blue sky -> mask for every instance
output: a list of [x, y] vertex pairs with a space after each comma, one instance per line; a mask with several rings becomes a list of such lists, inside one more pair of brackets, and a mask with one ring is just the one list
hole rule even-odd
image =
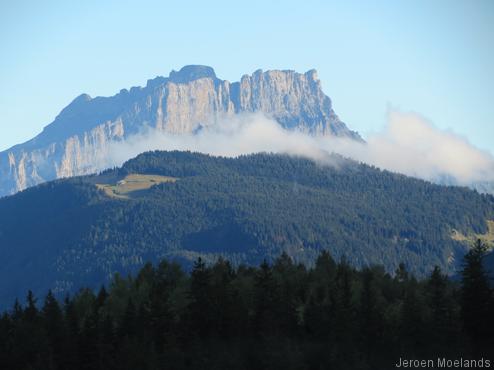
[[401, 1], [244, 1], [132, 1], [11, 1], [0, 2], [0, 151], [28, 139], [40, 132], [74, 97], [84, 92], [94, 96], [114, 95], [122, 88], [145, 85], [146, 80], [189, 64], [205, 64], [214, 67], [219, 77], [233, 81], [257, 69], [292, 69], [303, 72], [312, 68], [317, 68], [325, 92], [331, 97], [337, 114], [353, 129], [365, 136], [384, 128], [388, 107], [420, 113], [437, 126], [465, 136], [476, 146], [494, 152], [494, 1], [467, 0]]

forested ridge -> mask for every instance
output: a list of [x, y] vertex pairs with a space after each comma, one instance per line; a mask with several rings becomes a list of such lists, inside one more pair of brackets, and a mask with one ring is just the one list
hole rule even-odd
[[[108, 281], [115, 272], [136, 272], [146, 260], [155, 263], [164, 258], [177, 261], [188, 270], [199, 256], [208, 263], [222, 256], [236, 266], [240, 264], [257, 265], [265, 259], [270, 263], [285, 251], [294, 261], [312, 266], [321, 251], [328, 250], [338, 262], [344, 256], [351, 266], [362, 267], [379, 264], [388, 272], [393, 272], [401, 262], [417, 276], [425, 277], [436, 264], [447, 274], [455, 273], [468, 246], [451, 237], [453, 229], [467, 235], [487, 233], [486, 220], [494, 220], [494, 198], [465, 188], [440, 186], [358, 163], [333, 155], [323, 164], [305, 158], [283, 155], [259, 154], [230, 158], [214, 157], [198, 153], [176, 152], [147, 152], [127, 162], [120, 168], [109, 170], [100, 175], [75, 178], [50, 182], [0, 200], [0, 308], [29, 288], [40, 294], [51, 288], [56, 295], [72, 292], [83, 286], [94, 288]], [[112, 198], [99, 189], [96, 184], [136, 173], [174, 177], [177, 181], [158, 184], [145, 191], [137, 191], [126, 199]]]
[[464, 258], [460, 282], [450, 281], [437, 266], [425, 279], [417, 280], [401, 264], [393, 276], [386, 273], [382, 265], [356, 270], [344, 260], [338, 263], [326, 251], [320, 254], [313, 268], [294, 263], [285, 253], [271, 264], [264, 262], [258, 267], [240, 266], [234, 269], [228, 261], [220, 259], [213, 264], [206, 264], [199, 258], [189, 275], [178, 264], [164, 260], [157, 265], [147, 264], [133, 277], [116, 275], [109, 286], [95, 293], [87, 288], [62, 301], [56, 299], [51, 292], [39, 301], [30, 291], [25, 304], [17, 303], [0, 317], [0, 362], [4, 370], [43, 369], [133, 369], [246, 369], [293, 370], [346, 369], [392, 369], [400, 359], [447, 359], [494, 364], [494, 296], [483, 264], [486, 248], [479, 240]]

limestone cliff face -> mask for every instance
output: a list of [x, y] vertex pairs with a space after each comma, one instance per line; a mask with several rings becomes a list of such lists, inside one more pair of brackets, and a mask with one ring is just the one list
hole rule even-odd
[[263, 72], [259, 69], [251, 76], [243, 76], [240, 82], [239, 90], [240, 94], [237, 111], [261, 111], [273, 116], [284, 128], [295, 129], [317, 135], [326, 135], [347, 136], [358, 138], [356, 134], [348, 130], [344, 123], [339, 120], [332, 108], [331, 100], [323, 93], [315, 69], [304, 74], [300, 74], [292, 71], [271, 71]]
[[186, 66], [177, 72], [172, 71], [168, 78], [159, 77], [148, 81], [146, 87], [134, 87], [111, 97], [100, 97], [92, 98], [84, 94], [78, 97], [61, 112], [52, 123], [45, 127], [42, 133], [31, 140], [0, 153], [0, 196], [8, 195], [48, 180], [92, 173], [101, 169], [99, 165], [109, 145], [115, 141], [121, 141], [147, 127], [175, 134], [194, 133], [197, 129], [213, 125], [219, 120], [243, 112], [262, 112], [280, 123], [284, 128], [301, 131], [314, 135], [336, 135], [361, 140], [357, 133], [349, 130], [333, 111], [331, 101], [323, 92], [315, 70], [302, 74], [291, 71], [256, 71], [250, 76], [244, 75], [239, 82], [232, 83], [217, 78], [213, 69], [205, 66]]

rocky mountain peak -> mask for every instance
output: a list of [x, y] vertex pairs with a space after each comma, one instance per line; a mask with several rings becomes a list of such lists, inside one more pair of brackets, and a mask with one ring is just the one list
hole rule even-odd
[[212, 67], [200, 65], [187, 65], [180, 69], [180, 71], [171, 71], [169, 78], [170, 81], [176, 83], [186, 83], [203, 78], [207, 78], [216, 79], [216, 75], [214, 70]]
[[71, 103], [72, 104], [77, 104], [83, 102], [90, 101], [92, 99], [90, 95], [83, 93], [74, 99]]
[[284, 129], [297, 131], [316, 136], [336, 136], [362, 140], [358, 134], [350, 130], [338, 117], [333, 109], [331, 99], [324, 94], [315, 69], [301, 74], [292, 70], [258, 70], [250, 75], [245, 75], [237, 82], [231, 82], [217, 78], [213, 68], [200, 65], [188, 65], [178, 71], [172, 71], [168, 77], [157, 77], [148, 81], [145, 87], [133, 87], [129, 90], [124, 89], [112, 97], [91, 97], [85, 93], [74, 99], [39, 135], [27, 142], [0, 153], [0, 196], [11, 194], [42, 182], [58, 178], [87, 174], [102, 170], [112, 142], [125, 141], [146, 128], [173, 134], [193, 134], [202, 128], [206, 128], [235, 115], [247, 112], [260, 112], [278, 122]]
[[87, 94], [82, 94], [77, 97], [66, 107], [61, 111], [58, 117], [62, 117], [64, 114], [71, 113], [75, 111], [77, 111], [82, 107], [84, 107], [86, 103], [92, 100], [91, 96]]
[[317, 71], [316, 69], [312, 69], [308, 71], [305, 74], [306, 77], [314, 81], [319, 81]]

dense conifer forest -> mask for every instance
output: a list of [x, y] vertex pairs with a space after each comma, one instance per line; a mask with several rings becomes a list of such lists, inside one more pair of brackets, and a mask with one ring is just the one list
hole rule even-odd
[[[470, 237], [488, 233], [488, 220], [494, 220], [494, 197], [459, 187], [446, 187], [381, 170], [334, 155], [321, 162], [285, 155], [262, 154], [225, 158], [187, 152], [147, 152], [129, 161], [120, 168], [109, 170], [100, 175], [60, 180], [29, 189], [14, 196], [0, 199], [0, 259], [7, 262], [0, 268], [0, 309], [30, 288], [38, 296], [51, 288], [56, 295], [77, 291], [82, 285], [94, 289], [108, 282], [115, 272], [135, 274], [147, 260], [155, 264], [164, 259], [178, 261], [188, 272], [198, 257], [209, 263], [223, 257], [236, 267], [241, 264], [257, 266], [265, 259], [271, 264], [284, 251], [297, 263], [313, 266], [319, 254], [326, 249], [338, 261], [344, 256], [351, 266], [359, 268], [378, 264], [391, 274], [402, 261], [415, 276], [426, 277], [436, 264], [447, 274], [454, 274], [459, 268], [468, 244], [452, 237], [454, 232]], [[127, 176], [133, 174], [168, 176], [175, 180], [123, 195], [110, 196], [101, 188], [112, 189]]]
[[326, 251], [320, 254], [312, 269], [296, 263], [284, 253], [271, 264], [264, 262], [257, 267], [240, 266], [234, 269], [227, 260], [219, 259], [215, 264], [206, 264], [198, 258], [190, 274], [185, 273], [178, 264], [164, 260], [157, 265], [147, 264], [133, 277], [115, 275], [110, 285], [95, 292], [87, 288], [64, 300], [57, 300], [51, 292], [39, 300], [30, 291], [24, 304], [18, 302], [0, 317], [0, 363], [3, 370], [42, 369], [226, 369], [313, 370], [326, 369], [392, 369], [400, 359], [432, 359], [443, 358], [467, 361], [494, 361], [494, 296], [483, 264], [486, 248], [479, 240], [465, 257], [459, 283], [449, 280], [437, 266], [425, 279], [417, 280], [402, 265], [390, 276], [380, 265], [356, 270], [344, 259], [337, 263]]

